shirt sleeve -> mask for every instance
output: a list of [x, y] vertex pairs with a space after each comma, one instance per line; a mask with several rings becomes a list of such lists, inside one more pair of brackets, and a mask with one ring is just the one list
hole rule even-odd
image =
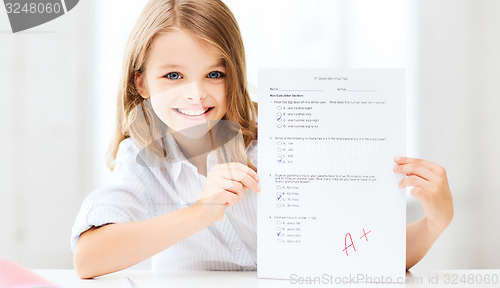
[[149, 168], [136, 163], [137, 149], [131, 139], [126, 139], [121, 143], [118, 151], [112, 176], [110, 183], [92, 192], [84, 201], [73, 225], [71, 236], [71, 249], [74, 251], [80, 235], [93, 226], [97, 227], [112, 223], [122, 223], [143, 220], [149, 218], [148, 213], [150, 203], [148, 193], [153, 177]]

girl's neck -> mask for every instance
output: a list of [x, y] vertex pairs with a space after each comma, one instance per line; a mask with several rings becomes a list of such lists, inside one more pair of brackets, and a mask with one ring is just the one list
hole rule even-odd
[[186, 158], [197, 168], [199, 173], [206, 176], [207, 174], [207, 155], [211, 152], [212, 148], [212, 144], [210, 136], [210, 131], [198, 138], [191, 138], [186, 136], [181, 133], [172, 131], [172, 135], [173, 135], [180, 149]]

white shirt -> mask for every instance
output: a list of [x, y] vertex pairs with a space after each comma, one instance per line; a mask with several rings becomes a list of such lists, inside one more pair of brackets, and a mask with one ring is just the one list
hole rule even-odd
[[[148, 167], [143, 163], [141, 148], [130, 138], [123, 140], [120, 144], [116, 159], [116, 165], [112, 175], [111, 183], [97, 189], [85, 199], [72, 229], [71, 246], [74, 252], [79, 235], [93, 226], [99, 227], [106, 224], [136, 221], [152, 218], [192, 205], [199, 199], [207, 177], [198, 173], [196, 167], [186, 159], [172, 135], [166, 135], [167, 155], [172, 159], [154, 167]], [[184, 270], [256, 270], [256, 192], [246, 191], [243, 200], [233, 207], [227, 208], [223, 219], [204, 229], [199, 231], [186, 239], [154, 256], [152, 260], [153, 270], [167, 271]], [[257, 154], [257, 144], [254, 140], [246, 150], [248, 158], [256, 166]], [[215, 151], [211, 151], [207, 158], [207, 172], [214, 165], [218, 163]]]

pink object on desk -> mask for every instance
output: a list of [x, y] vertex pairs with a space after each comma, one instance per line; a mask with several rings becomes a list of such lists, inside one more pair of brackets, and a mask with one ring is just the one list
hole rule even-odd
[[11, 261], [5, 260], [0, 260], [0, 288], [35, 288], [33, 287], [42, 288], [42, 287], [49, 288], [58, 288], [60, 287], [48, 281], [27, 268], [17, 263]]

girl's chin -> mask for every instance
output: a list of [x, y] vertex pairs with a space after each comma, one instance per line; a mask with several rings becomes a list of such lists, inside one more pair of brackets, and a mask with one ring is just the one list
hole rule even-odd
[[177, 130], [171, 129], [173, 130], [172, 132], [178, 133], [186, 137], [194, 139], [200, 138], [207, 134], [210, 129], [207, 123], [202, 123], [204, 124], [201, 124], [189, 127], [189, 126], [184, 127]]
[[176, 133], [182, 134], [184, 136], [190, 138], [199, 138], [205, 135], [211, 129], [212, 125], [212, 120], [207, 120], [205, 119], [204, 121], [197, 123], [193, 123], [190, 125], [186, 125], [186, 123], [180, 124], [181, 123], [177, 123], [181, 125], [169, 125], [171, 132]]

